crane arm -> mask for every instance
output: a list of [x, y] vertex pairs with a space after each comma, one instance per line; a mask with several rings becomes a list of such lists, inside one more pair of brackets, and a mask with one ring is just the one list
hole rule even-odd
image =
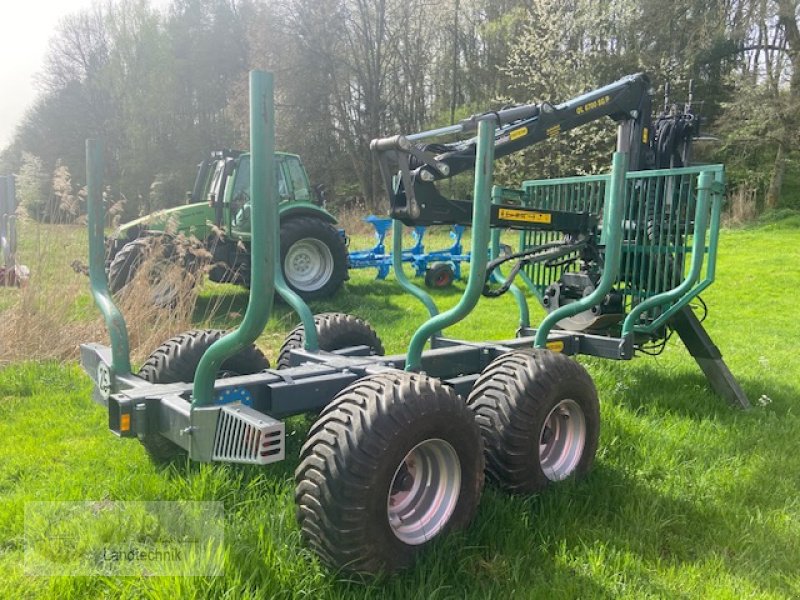
[[629, 154], [629, 163], [634, 170], [648, 167], [651, 108], [650, 85], [648, 77], [641, 73], [625, 77], [615, 82], [556, 105], [545, 103], [518, 106], [471, 116], [452, 126], [405, 136], [399, 135], [373, 140], [370, 147], [377, 155], [385, 187], [388, 192], [392, 216], [409, 225], [470, 223], [471, 202], [445, 198], [436, 187], [436, 182], [474, 169], [477, 140], [473, 137], [450, 143], [435, 143], [436, 138], [474, 132], [481, 120], [492, 120], [496, 125], [494, 158], [506, 156], [580, 126], [607, 116], [626, 126], [620, 130], [626, 138], [619, 140]]

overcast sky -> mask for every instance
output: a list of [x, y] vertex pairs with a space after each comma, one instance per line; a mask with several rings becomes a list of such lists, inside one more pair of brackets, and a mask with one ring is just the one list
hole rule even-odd
[[49, 39], [61, 18], [69, 13], [91, 5], [92, 0], [15, 0], [3, 3], [3, 25], [0, 31], [0, 148], [10, 142], [17, 123], [21, 120], [26, 108], [33, 102], [36, 94], [34, 76], [41, 68]]
[[[95, 0], [5, 0], [2, 4], [2, 26], [0, 30], [0, 148], [5, 147], [11, 140], [16, 126], [23, 116], [26, 108], [31, 105], [37, 93], [35, 76], [41, 69], [50, 38], [62, 18], [66, 15], [91, 6]], [[166, 4], [166, 0], [157, 0], [153, 5]]]

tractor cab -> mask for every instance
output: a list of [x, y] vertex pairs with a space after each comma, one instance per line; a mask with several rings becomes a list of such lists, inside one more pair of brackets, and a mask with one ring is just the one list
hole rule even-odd
[[[212, 153], [212, 158], [198, 165], [198, 173], [192, 197], [205, 200], [214, 210], [216, 225], [230, 232], [234, 232], [236, 237], [249, 236], [250, 224], [250, 154], [237, 151], [223, 150]], [[304, 167], [299, 156], [285, 153], [276, 153], [276, 180], [280, 204], [312, 201], [312, 190]]]
[[[224, 199], [222, 204], [229, 210], [222, 212], [227, 214], [225, 221], [226, 228], [233, 233], [235, 237], [248, 237], [250, 232], [250, 214], [251, 200], [249, 196], [250, 184], [250, 154], [243, 154], [219, 169], [220, 182], [212, 187], [220, 190], [216, 197]], [[279, 203], [283, 204], [308, 203], [312, 201], [312, 190], [304, 167], [299, 156], [289, 154], [275, 153], [276, 167], [275, 172]]]

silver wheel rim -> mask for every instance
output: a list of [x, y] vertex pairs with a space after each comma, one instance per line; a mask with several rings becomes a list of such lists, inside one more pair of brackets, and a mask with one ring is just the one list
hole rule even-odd
[[313, 238], [304, 238], [294, 243], [287, 252], [284, 261], [284, 274], [288, 283], [298, 290], [308, 292], [315, 291], [323, 287], [331, 278], [334, 268], [334, 261], [330, 248], [321, 240]]
[[461, 468], [459, 459], [452, 445], [442, 439], [430, 439], [417, 444], [405, 457], [396, 470], [390, 485], [387, 503], [387, 512], [389, 524], [395, 536], [407, 545], [418, 545], [428, 541], [438, 534], [447, 523], [452, 515], [458, 500], [461, 484]]
[[539, 458], [542, 471], [550, 481], [559, 481], [565, 479], [576, 469], [582, 457], [586, 439], [586, 420], [582, 409], [575, 400], [565, 399], [556, 404], [546, 418], [539, 437]]

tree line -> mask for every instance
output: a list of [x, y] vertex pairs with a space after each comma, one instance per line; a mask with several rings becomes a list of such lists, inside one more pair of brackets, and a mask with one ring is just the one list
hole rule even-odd
[[[749, 197], [760, 209], [792, 204], [792, 165], [796, 162], [800, 88], [800, 37], [797, 0], [497, 0], [175, 0], [158, 11], [145, 0], [111, 0], [65, 17], [53, 34], [45, 63], [38, 77], [40, 94], [18, 127], [11, 144], [0, 153], [0, 171], [19, 173], [20, 187], [34, 215], [58, 213], [67, 218], [81, 214], [85, 137], [102, 137], [106, 147], [106, 181], [125, 218], [183, 202], [198, 163], [213, 148], [248, 146], [246, 74], [253, 67], [275, 72], [278, 147], [302, 156], [315, 183], [323, 183], [339, 202], [358, 200], [374, 209], [381, 200], [379, 177], [368, 143], [377, 136], [449, 124], [468, 115], [516, 103], [558, 102], [640, 70], [652, 75], [657, 104], [665, 82], [670, 82], [674, 100], [684, 102], [690, 80], [695, 82], [695, 104], [718, 141], [698, 147], [702, 159], [726, 162], [734, 184], [754, 191]], [[511, 183], [535, 177], [594, 172], [607, 166], [613, 142], [613, 124], [605, 121], [570, 133], [499, 162], [499, 179]]]

